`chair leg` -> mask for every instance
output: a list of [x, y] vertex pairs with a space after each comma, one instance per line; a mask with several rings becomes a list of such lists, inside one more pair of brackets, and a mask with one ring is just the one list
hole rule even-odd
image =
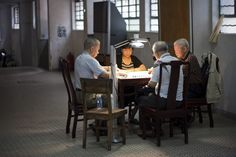
[[213, 105], [209, 104], [207, 105], [209, 118], [210, 123], [210, 127], [213, 128], [214, 127], [214, 123], [213, 119], [212, 110], [211, 106]]
[[132, 112], [131, 114], [132, 110], [132, 106], [130, 104], [129, 106], [128, 117], [128, 122], [130, 123], [131, 116]]
[[173, 123], [174, 119], [170, 119], [169, 126], [169, 130], [170, 128], [169, 133], [170, 135], [168, 136], [173, 137]]
[[72, 110], [70, 109], [68, 109], [67, 121], [66, 126], [66, 132], [67, 134], [70, 133], [70, 128], [71, 118], [72, 114], [71, 116], [72, 112]]
[[95, 127], [96, 137], [96, 141], [99, 142], [100, 140], [100, 131], [99, 126], [100, 128], [101, 124], [99, 120], [95, 120]]
[[107, 121], [107, 125], [108, 135], [107, 139], [108, 137], [107, 145], [108, 143], [108, 151], [112, 150], [111, 149], [112, 133], [112, 121], [114, 120], [111, 119]]
[[183, 127], [185, 139], [185, 144], [188, 144], [188, 132], [187, 121], [187, 117], [185, 117], [184, 120]]
[[156, 123], [157, 137], [157, 146], [160, 146], [161, 144], [161, 139], [160, 141], [161, 136], [160, 138], [161, 134], [161, 119], [156, 119]]
[[74, 119], [74, 120], [72, 132], [72, 138], [75, 138], [76, 136], [76, 130], [78, 118], [78, 114], [76, 113], [75, 112]]
[[140, 125], [141, 123], [140, 127], [142, 131], [142, 138], [145, 139], [146, 139], [146, 124], [148, 120], [147, 121], [148, 117], [146, 117], [142, 112], [140, 115], [141, 120], [140, 118]]
[[120, 124], [122, 128], [121, 130], [122, 142], [124, 144], [126, 144], [126, 132], [125, 128], [126, 130], [125, 121], [125, 116], [124, 114], [121, 118], [120, 116], [120, 122], [121, 120]]
[[86, 148], [86, 142], [87, 138], [86, 140], [87, 134], [87, 121], [86, 117], [84, 117], [83, 126], [83, 148]]
[[199, 106], [196, 108], [198, 109], [199, 119], [199, 123], [203, 123], [202, 112], [201, 111], [201, 107]]

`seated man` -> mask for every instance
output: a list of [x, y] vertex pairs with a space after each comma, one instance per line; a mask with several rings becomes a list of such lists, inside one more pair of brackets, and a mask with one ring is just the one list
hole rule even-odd
[[[107, 72], [105, 68], [100, 65], [100, 63], [94, 58], [98, 55], [100, 47], [100, 41], [97, 39], [92, 37], [88, 37], [84, 42], [84, 51], [76, 58], [75, 63], [75, 68], [74, 72], [75, 76], [75, 85], [77, 93], [78, 100], [82, 101], [82, 94], [81, 89], [80, 78], [92, 78], [90, 79], [104, 78], [108, 79], [110, 74]], [[96, 95], [94, 94], [90, 94], [92, 95], [87, 96], [86, 100], [90, 105], [87, 106], [91, 107], [96, 107]], [[94, 125], [93, 123], [89, 126], [93, 129], [94, 129]], [[102, 133], [101, 131], [101, 135], [105, 134], [107, 133], [103, 131]], [[105, 125], [105, 123], [101, 124], [104, 125]]]
[[[153, 44], [152, 51], [153, 49], [153, 54], [156, 58], [155, 65], [152, 71], [152, 76], [148, 84], [149, 87], [155, 88], [155, 94], [153, 94], [146, 96], [140, 96], [137, 101], [139, 106], [140, 107], [144, 106], [148, 106], [156, 108], [161, 110], [165, 108], [167, 103], [167, 97], [169, 84], [170, 74], [171, 69], [170, 66], [166, 66], [166, 68], [163, 68], [162, 74], [162, 78], [159, 78], [160, 67], [159, 64], [163, 62], [163, 63], [167, 63], [172, 61], [179, 60], [175, 57], [171, 56], [169, 52], [168, 51], [168, 46], [166, 42], [162, 41], [158, 41]], [[177, 107], [181, 105], [182, 103], [183, 95], [183, 72], [184, 71], [180, 70], [179, 80], [178, 85], [178, 87], [176, 95], [176, 103]], [[162, 79], [162, 83], [159, 96], [156, 95], [158, 91], [158, 85], [159, 79]]]
[[[180, 60], [184, 61], [189, 62], [190, 70], [189, 89], [187, 97], [190, 98], [195, 98], [202, 97], [204, 94], [204, 92], [202, 84], [201, 74], [201, 70], [200, 66], [196, 57], [193, 53], [190, 52], [189, 48], [189, 44], [187, 40], [183, 38], [179, 39], [174, 42], [174, 50], [176, 55]], [[191, 121], [192, 123], [194, 119], [190, 112], [189, 112], [187, 120], [188, 120], [188, 124], [191, 124]], [[184, 73], [187, 70], [186, 67], [187, 66], [183, 66]]]
[[[180, 60], [189, 62], [190, 66], [190, 73], [189, 88], [188, 97], [191, 98], [201, 97], [203, 93], [201, 75], [201, 71], [200, 66], [197, 59], [195, 55], [189, 51], [189, 44], [187, 40], [183, 38], [179, 39], [174, 42], [174, 48], [176, 56], [180, 59]], [[185, 73], [186, 68], [185, 65], [183, 68], [183, 69]]]
[[[98, 55], [100, 47], [100, 42], [98, 39], [91, 37], [90, 37], [86, 39], [84, 43], [84, 50], [76, 59], [74, 68], [75, 68], [74, 72], [75, 76], [75, 85], [77, 92], [78, 97], [79, 99], [77, 100], [82, 100], [80, 78], [95, 78], [93, 79], [100, 78], [109, 78], [109, 74], [100, 64], [95, 58]], [[93, 100], [92, 104], [94, 104], [96, 103], [95, 98], [94, 96], [91, 96], [90, 100]]]

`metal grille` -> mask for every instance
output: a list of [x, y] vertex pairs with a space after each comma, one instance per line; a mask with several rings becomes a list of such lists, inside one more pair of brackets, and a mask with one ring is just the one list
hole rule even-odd
[[123, 18], [124, 18], [127, 25], [127, 31], [139, 31], [140, 29], [140, 0], [113, 0], [113, 1], [116, 5], [117, 8], [121, 14]]
[[220, 16], [223, 15], [224, 17], [224, 18], [221, 30], [222, 33], [236, 33], [236, 7], [235, 3], [236, 5], [236, 0], [220, 0], [220, 8], [219, 6], [220, 10]]
[[84, 1], [82, 0], [75, 0], [75, 29], [78, 30], [84, 30]]

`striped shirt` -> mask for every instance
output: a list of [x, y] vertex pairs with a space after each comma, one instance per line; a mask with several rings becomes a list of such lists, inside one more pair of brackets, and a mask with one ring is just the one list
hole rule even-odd
[[122, 69], [124, 70], [133, 69], [134, 67], [134, 65], [132, 61], [131, 62], [130, 64], [125, 64], [122, 60]]

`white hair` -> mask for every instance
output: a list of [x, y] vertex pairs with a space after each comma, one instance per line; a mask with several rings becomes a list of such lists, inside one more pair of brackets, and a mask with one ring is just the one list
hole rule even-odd
[[177, 40], [174, 42], [174, 46], [176, 44], [181, 47], [184, 47], [189, 48], [189, 44], [187, 40], [183, 38], [181, 38]]

